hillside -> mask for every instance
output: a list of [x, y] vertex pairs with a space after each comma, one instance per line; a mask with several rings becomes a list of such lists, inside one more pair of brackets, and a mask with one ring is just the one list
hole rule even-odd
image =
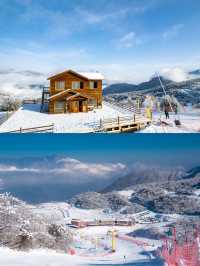
[[[134, 101], [137, 96], [144, 98], [148, 94], [152, 95], [156, 97], [162, 97], [164, 94], [163, 90], [157, 78], [154, 78], [149, 81], [142, 83], [138, 85], [132, 85], [132, 91], [130, 83], [127, 91], [126, 89], [127, 87], [122, 84], [114, 84], [110, 87], [108, 87], [104, 90], [104, 94], [105, 100], [109, 101], [113, 101], [117, 103], [122, 103], [126, 105], [130, 104], [130, 99]], [[196, 75], [192, 75], [195, 77], [190, 80], [184, 81], [179, 83], [167, 80], [162, 78], [163, 84], [165, 85], [167, 94], [172, 95], [177, 98], [180, 103], [184, 105], [192, 104], [193, 105], [200, 106], [200, 78]]]
[[200, 69], [195, 70], [188, 73], [191, 75], [195, 75], [200, 76]]
[[138, 86], [133, 84], [125, 83], [116, 83], [118, 84], [113, 84], [105, 88], [103, 93], [105, 94], [103, 95], [111, 94], [120, 93], [124, 93], [136, 91], [138, 90]]
[[[134, 84], [122, 83], [113, 84], [109, 86], [104, 89], [104, 95], [125, 93], [140, 91], [141, 90], [152, 89], [156, 87], [160, 86], [160, 84], [158, 78], [153, 78], [148, 81], [137, 85]], [[172, 81], [166, 79], [162, 77], [161, 78], [162, 82], [166, 85], [172, 82]]]
[[[102, 208], [129, 213], [139, 212], [145, 209], [151, 211], [158, 213], [169, 214], [191, 215], [199, 217], [200, 213], [200, 171], [197, 171], [198, 167], [197, 167], [187, 172], [181, 171], [171, 171], [173, 172], [158, 171], [158, 174], [150, 169], [149, 174], [147, 172], [141, 176], [130, 175], [119, 179], [103, 191], [99, 193], [93, 192], [80, 194], [73, 198], [70, 202], [79, 208], [88, 209], [95, 209]], [[95, 202], [100, 202], [100, 205], [97, 206]], [[194, 173], [192, 177], [190, 173]]]
[[147, 184], [156, 182], [161, 183], [168, 180], [172, 181], [173, 180], [177, 180], [181, 178], [185, 174], [184, 169], [179, 168], [171, 170], [164, 170], [157, 167], [151, 167], [153, 168], [146, 167], [142, 165], [138, 165], [138, 167], [135, 167], [132, 171], [132, 172], [128, 174], [124, 177], [122, 177], [118, 179], [105, 189], [103, 192], [108, 192], [116, 190], [122, 190], [128, 188], [126, 187], [135, 186], [141, 184]]

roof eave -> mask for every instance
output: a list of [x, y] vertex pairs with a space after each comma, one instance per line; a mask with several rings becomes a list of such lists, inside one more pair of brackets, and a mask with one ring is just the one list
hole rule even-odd
[[77, 76], [83, 79], [88, 80], [90, 80], [88, 78], [72, 70], [67, 70], [63, 72], [53, 76], [50, 77], [46, 80], [50, 80], [58, 78], [58, 77], [68, 73], [72, 73], [72, 74]]

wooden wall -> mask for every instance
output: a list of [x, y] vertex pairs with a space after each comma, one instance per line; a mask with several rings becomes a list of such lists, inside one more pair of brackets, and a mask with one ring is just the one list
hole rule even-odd
[[[67, 73], [67, 72], [63, 74], [50, 80], [50, 96], [52, 96], [60, 92], [60, 90], [56, 90], [55, 85], [56, 81], [65, 81], [65, 89], [72, 89], [72, 82], [75, 81], [83, 82], [85, 88], [81, 89], [74, 90], [75, 92], [79, 92], [92, 97], [97, 100], [97, 106], [100, 107], [102, 106], [102, 82], [101, 80], [97, 81], [98, 84], [97, 89], [90, 89], [90, 81], [77, 76], [72, 74], [73, 73]], [[54, 103], [52, 100], [49, 104], [49, 111], [50, 113], [54, 113]]]

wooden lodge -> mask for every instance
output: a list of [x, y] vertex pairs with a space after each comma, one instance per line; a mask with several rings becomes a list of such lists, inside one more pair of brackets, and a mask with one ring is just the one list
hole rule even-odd
[[80, 73], [70, 70], [67, 71], [63, 72], [49, 78], [47, 79], [50, 81], [49, 100], [49, 113], [53, 114], [68, 113], [72, 113], [87, 112], [96, 108], [102, 108], [102, 84], [104, 79], [103, 75], [97, 72], [85, 73]]

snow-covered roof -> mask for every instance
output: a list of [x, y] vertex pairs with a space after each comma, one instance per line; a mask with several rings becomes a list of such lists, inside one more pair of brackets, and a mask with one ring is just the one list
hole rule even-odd
[[89, 80], [103, 80], [106, 78], [99, 72], [79, 72], [71, 70], [67, 70], [67, 71], [62, 72], [48, 78], [48, 80], [52, 79], [67, 73], [69, 72], [75, 75], [77, 75], [81, 77], [85, 78]]
[[99, 72], [77, 72], [78, 74], [87, 78], [87, 79], [94, 80], [103, 80], [106, 78]]

